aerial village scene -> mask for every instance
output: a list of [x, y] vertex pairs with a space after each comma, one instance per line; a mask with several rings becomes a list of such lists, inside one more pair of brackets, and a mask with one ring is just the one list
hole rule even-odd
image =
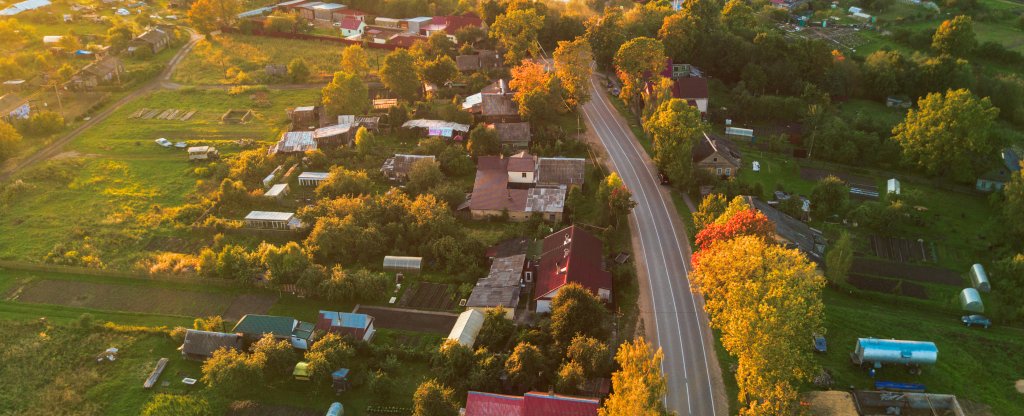
[[0, 0], [0, 415], [463, 416], [1020, 416], [1024, 409], [1024, 0]]

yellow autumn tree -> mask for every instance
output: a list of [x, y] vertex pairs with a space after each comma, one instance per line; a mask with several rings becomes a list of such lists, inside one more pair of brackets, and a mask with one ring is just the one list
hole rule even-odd
[[814, 333], [823, 333], [823, 306], [820, 295], [826, 281], [802, 253], [773, 244], [755, 236], [744, 236], [718, 243], [702, 252], [691, 276], [696, 288], [705, 298], [705, 309], [711, 318], [711, 325], [722, 332], [722, 343], [726, 350], [738, 359], [736, 378], [739, 389], [740, 414], [749, 416], [792, 414], [797, 397], [799, 383], [810, 379], [815, 368], [806, 344]]
[[666, 393], [666, 382], [661, 370], [661, 363], [663, 359], [663, 353], [660, 348], [652, 354], [651, 345], [642, 338], [638, 338], [630, 342], [624, 343], [620, 346], [615, 358], [621, 369], [612, 374], [612, 384], [613, 392], [604, 403], [598, 414], [602, 416], [660, 416], [668, 414], [662, 400]]

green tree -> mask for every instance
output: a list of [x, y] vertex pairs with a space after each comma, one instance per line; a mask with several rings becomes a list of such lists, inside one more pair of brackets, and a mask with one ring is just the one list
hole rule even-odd
[[496, 352], [500, 352], [506, 349], [511, 338], [515, 332], [515, 324], [510, 320], [506, 318], [506, 311], [501, 305], [486, 310], [484, 322], [477, 336], [475, 345], [479, 347], [483, 347]]
[[603, 15], [593, 17], [587, 21], [587, 26], [585, 37], [592, 48], [597, 65], [602, 68], [608, 69], [619, 49], [626, 40], [626, 35], [622, 22], [622, 9], [617, 7], [609, 7], [604, 9]]
[[513, 64], [532, 56], [536, 56], [539, 51], [539, 45], [537, 41], [538, 32], [543, 28], [545, 16], [539, 14], [533, 9], [518, 9], [499, 15], [489, 29], [489, 36], [497, 41], [500, 46], [506, 50], [505, 59], [506, 63]]
[[616, 226], [621, 224], [621, 220], [629, 214], [636, 203], [632, 198], [632, 194], [626, 187], [616, 172], [613, 172], [602, 181], [598, 190], [598, 196], [600, 201], [607, 209], [605, 213]]
[[529, 343], [521, 342], [514, 349], [505, 364], [505, 369], [510, 378], [510, 380], [516, 387], [519, 392], [524, 392], [536, 388], [542, 379], [542, 374], [545, 370], [545, 357], [539, 348]]
[[699, 32], [696, 27], [696, 23], [690, 15], [683, 13], [675, 13], [665, 18], [658, 34], [664, 45], [667, 56], [671, 57], [678, 60], [683, 59], [692, 59], [696, 52], [699, 36], [706, 35]]
[[407, 49], [398, 49], [385, 56], [380, 71], [381, 80], [385, 87], [402, 99], [411, 102], [415, 101], [420, 97], [421, 87], [417, 74], [417, 65], [414, 57]]
[[345, 195], [357, 195], [368, 194], [373, 187], [373, 183], [365, 170], [353, 171], [339, 165], [331, 168], [327, 179], [317, 186], [316, 191], [317, 196], [321, 198], [333, 198]]
[[581, 391], [581, 387], [586, 380], [582, 366], [577, 361], [565, 361], [562, 365], [557, 374], [555, 390], [560, 393], [572, 395], [577, 394]]
[[725, 211], [728, 205], [728, 201], [724, 195], [719, 193], [706, 195], [702, 201], [697, 211], [692, 214], [693, 221], [696, 229], [699, 232], [709, 225], [714, 223]]
[[657, 166], [678, 186], [685, 188], [692, 182], [693, 173], [692, 160], [692, 149], [697, 140], [701, 140], [705, 127], [698, 109], [688, 104], [684, 99], [671, 99], [660, 105], [655, 113], [644, 123], [644, 127], [651, 135], [653, 139], [654, 160]]
[[327, 333], [315, 342], [305, 354], [305, 358], [308, 363], [308, 368], [310, 379], [324, 386], [330, 382], [330, 375], [340, 368], [349, 368], [355, 355], [355, 350], [340, 336], [334, 333]]
[[303, 83], [307, 82], [310, 76], [310, 68], [303, 58], [295, 58], [287, 65], [287, 73], [290, 80], [294, 83]]
[[992, 266], [992, 276], [999, 276], [999, 290], [993, 290], [992, 295], [994, 302], [992, 314], [1002, 319], [1012, 322], [1021, 322], [1024, 318], [1024, 302], [1020, 301], [1024, 298], [1024, 253], [1019, 253], [996, 261]]
[[216, 270], [217, 277], [228, 279], [234, 279], [245, 282], [251, 281], [257, 268], [253, 257], [246, 251], [244, 247], [236, 245], [225, 245], [217, 257]]
[[358, 152], [365, 155], [373, 153], [377, 147], [377, 141], [373, 134], [369, 130], [364, 127], [360, 126], [356, 133], [354, 143]]
[[369, 73], [368, 54], [365, 49], [358, 45], [350, 45], [343, 50], [340, 63], [341, 65], [341, 71], [357, 75], [364, 78]]
[[420, 383], [413, 396], [413, 416], [457, 416], [459, 412], [459, 406], [453, 389], [444, 385], [433, 379]]
[[986, 162], [995, 158], [1002, 143], [1001, 137], [992, 134], [993, 124], [1000, 110], [992, 106], [988, 98], [979, 99], [966, 89], [949, 90], [945, 93], [933, 93], [918, 101], [918, 109], [909, 111], [905, 120], [893, 128], [893, 137], [902, 147], [905, 161], [932, 175], [945, 174], [960, 182], [972, 181], [991, 166]]
[[1002, 204], [1002, 214], [1003, 222], [1010, 233], [1018, 237], [1024, 237], [1024, 216], [1020, 215], [1024, 212], [1024, 169], [1011, 174], [1011, 178], [1005, 185], [1003, 191], [1004, 200]]
[[589, 290], [575, 283], [571, 283], [562, 287], [551, 302], [551, 322], [550, 333], [556, 344], [564, 351], [578, 335], [581, 335], [598, 339], [604, 339], [607, 335], [607, 328], [605, 324], [607, 317], [607, 310], [596, 295], [592, 294]]
[[107, 44], [109, 44], [113, 50], [118, 51], [124, 50], [128, 44], [135, 36], [134, 32], [130, 24], [124, 23], [115, 24], [107, 30]]
[[219, 349], [207, 360], [202, 364], [202, 380], [204, 384], [229, 396], [235, 396], [240, 395], [250, 390], [252, 386], [260, 382], [263, 378], [260, 362], [253, 360], [243, 352], [231, 349]]
[[298, 14], [286, 12], [282, 10], [276, 10], [264, 19], [263, 26], [265, 30], [273, 32], [288, 33], [295, 32], [299, 23], [298, 18]]
[[494, 155], [501, 152], [501, 144], [497, 135], [494, 129], [489, 128], [485, 125], [481, 123], [471, 130], [466, 148], [473, 157], [477, 157], [487, 155]]
[[368, 110], [370, 105], [368, 88], [364, 82], [358, 76], [344, 72], [336, 72], [331, 82], [323, 88], [322, 93], [323, 102], [325, 109], [329, 115], [348, 115], [361, 114]]
[[474, 351], [454, 340], [448, 340], [442, 344], [434, 355], [431, 360], [433, 370], [433, 374], [439, 382], [447, 386], [451, 386], [458, 391], [464, 391], [467, 387], [468, 380], [475, 364]]
[[638, 337], [632, 342], [623, 343], [616, 354], [616, 361], [621, 369], [612, 374], [612, 388], [613, 392], [605, 401], [603, 406], [597, 413], [601, 416], [627, 416], [632, 415], [655, 416], [669, 415], [664, 406], [663, 398], [666, 393], [666, 382], [661, 370], [661, 363], [663, 359], [663, 354], [660, 348], [652, 355], [651, 346], [642, 337]]
[[474, 354], [476, 363], [470, 375], [468, 383], [469, 389], [476, 391], [491, 392], [499, 392], [501, 389], [501, 380], [504, 375], [504, 358], [500, 355], [491, 353], [487, 348], [481, 347], [476, 350]]
[[197, 318], [193, 320], [193, 329], [204, 331], [221, 332], [225, 329], [222, 316], [217, 315]]
[[582, 335], [578, 335], [573, 338], [566, 351], [566, 360], [575, 362], [579, 364], [586, 378], [593, 378], [605, 376], [609, 366], [611, 357], [608, 347], [603, 341], [590, 337]]
[[824, 220], [829, 218], [834, 215], [841, 214], [847, 205], [849, 198], [849, 189], [840, 178], [830, 175], [818, 181], [818, 182], [812, 190], [811, 195], [811, 212], [817, 219]]
[[422, 79], [426, 82], [433, 84], [438, 87], [443, 87], [450, 81], [456, 78], [459, 73], [458, 69], [454, 61], [448, 55], [443, 55], [433, 60], [425, 62], [420, 65], [420, 72]]
[[142, 416], [204, 416], [211, 415], [216, 413], [207, 399], [198, 394], [188, 395], [180, 395], [174, 394], [160, 393], [155, 395], [147, 402], [142, 411]]
[[432, 160], [426, 159], [421, 159], [412, 163], [408, 175], [408, 180], [406, 184], [406, 188], [411, 194], [415, 195], [427, 193], [430, 189], [440, 184], [444, 179], [444, 175], [441, 171], [438, 163]]
[[22, 140], [21, 134], [10, 124], [0, 120], [0, 161], [5, 160], [15, 154]]
[[294, 368], [299, 358], [289, 340], [278, 340], [271, 334], [265, 334], [262, 338], [250, 346], [252, 360], [262, 363], [262, 371], [269, 381], [283, 381], [288, 379], [292, 374]]
[[825, 273], [827, 277], [832, 285], [839, 285], [846, 281], [847, 276], [852, 264], [854, 251], [851, 238], [849, 233], [844, 231], [841, 234], [838, 240], [830, 246], [826, 255], [826, 269]]
[[960, 15], [950, 20], [943, 21], [934, 34], [932, 40], [932, 48], [941, 53], [949, 54], [955, 56], [965, 56], [971, 53], [977, 45], [977, 41], [973, 29], [973, 21], [970, 16]]
[[664, 47], [659, 40], [646, 37], [636, 37], [623, 44], [615, 54], [614, 63], [618, 75], [623, 84], [620, 97], [625, 100], [629, 101], [640, 97], [644, 77], [648, 74], [657, 74], [663, 69], [667, 58], [665, 54]]
[[378, 369], [370, 375], [369, 388], [375, 398], [380, 401], [384, 401], [390, 398], [395, 390], [396, 384], [394, 380], [385, 372]]
[[260, 262], [269, 272], [269, 280], [275, 284], [291, 284], [296, 282], [310, 265], [312, 261], [310, 255], [296, 242], [292, 241], [280, 247], [264, 242], [260, 244], [255, 255], [259, 258]]
[[219, 30], [224, 27], [231, 27], [237, 20], [237, 16], [241, 11], [242, 6], [240, 0], [197, 0], [192, 3], [187, 15], [192, 25], [202, 32], [207, 34]]
[[589, 101], [590, 97], [589, 89], [592, 72], [591, 66], [594, 56], [590, 45], [584, 37], [578, 37], [572, 41], [560, 41], [553, 55], [555, 66], [555, 73], [566, 93], [566, 102], [573, 107], [577, 107]]

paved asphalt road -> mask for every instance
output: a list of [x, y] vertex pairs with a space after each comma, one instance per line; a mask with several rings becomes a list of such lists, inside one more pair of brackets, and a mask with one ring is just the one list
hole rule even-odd
[[625, 120], [618, 114], [595, 76], [591, 79], [592, 101], [583, 106], [583, 113], [589, 127], [600, 139], [613, 166], [632, 193], [637, 204], [632, 213], [631, 223], [634, 235], [634, 248], [638, 239], [640, 251], [636, 255], [639, 279], [648, 278], [640, 283], [641, 295], [641, 315], [649, 338], [664, 351], [663, 369], [667, 379], [667, 407], [679, 415], [726, 415], [720, 371], [714, 356], [713, 345], [701, 297], [691, 294], [688, 277], [690, 250], [682, 223], [678, 221], [672, 200], [663, 190], [652, 162], [636, 140]]

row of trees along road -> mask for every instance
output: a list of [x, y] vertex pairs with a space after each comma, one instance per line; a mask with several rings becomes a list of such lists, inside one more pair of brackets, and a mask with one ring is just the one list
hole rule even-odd
[[705, 299], [705, 309], [710, 318], [711, 326], [719, 330], [724, 348], [739, 361], [736, 375], [741, 415], [777, 415], [795, 413], [799, 385], [811, 379], [815, 372], [815, 366], [805, 343], [816, 333], [823, 333], [824, 306], [820, 298], [826, 280], [816, 271], [816, 266], [797, 250], [784, 248], [774, 243], [772, 237], [774, 227], [764, 215], [748, 206], [743, 198], [738, 197], [725, 206], [722, 196], [711, 196], [694, 215], [694, 220], [701, 228], [696, 237], [697, 250], [692, 259], [694, 270], [691, 277], [696, 288]]

